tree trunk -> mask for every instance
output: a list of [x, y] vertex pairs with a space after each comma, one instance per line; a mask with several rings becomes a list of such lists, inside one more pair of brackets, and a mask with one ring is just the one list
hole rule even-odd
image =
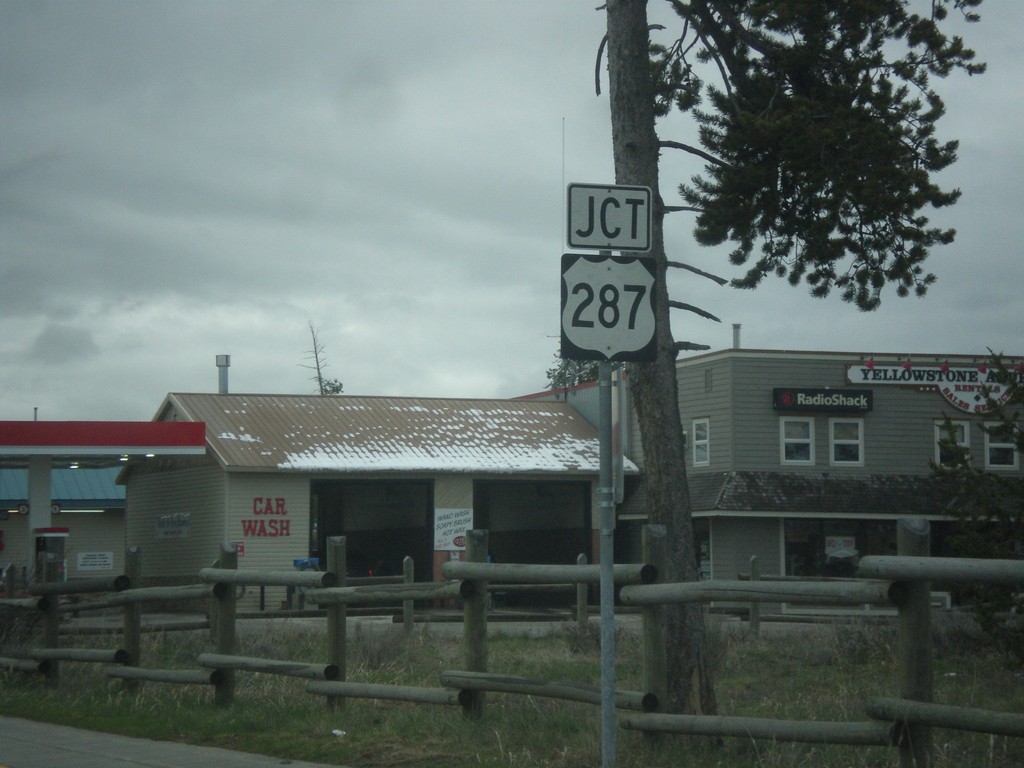
[[[671, 581], [694, 581], [699, 577], [685, 464], [685, 444], [679, 411], [675, 364], [676, 350], [670, 324], [666, 279], [667, 264], [663, 233], [664, 206], [659, 194], [659, 144], [655, 129], [654, 100], [648, 52], [649, 42], [646, 0], [609, 0], [607, 4], [607, 46], [614, 159], [617, 183], [650, 187], [654, 206], [651, 258], [655, 259], [657, 278], [655, 301], [658, 352], [656, 362], [631, 365], [631, 387], [640, 428], [648, 493], [649, 522], [666, 525], [668, 540], [669, 573], [665, 577]], [[668, 651], [668, 700], [666, 708], [668, 712], [714, 714], [717, 708], [707, 664], [705, 625], [700, 604], [668, 607], [666, 620]]]

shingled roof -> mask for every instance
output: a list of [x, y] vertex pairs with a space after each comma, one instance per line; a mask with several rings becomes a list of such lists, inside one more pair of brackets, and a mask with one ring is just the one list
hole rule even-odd
[[[205, 421], [208, 446], [222, 465], [229, 469], [323, 472], [402, 472], [567, 473], [590, 474], [599, 472], [599, 444], [597, 431], [566, 403], [489, 399], [455, 399], [327, 396], [171, 393], [160, 410], [158, 420]], [[637, 468], [627, 461], [630, 472]]]
[[888, 513], [934, 515], [945, 514], [949, 504], [956, 498], [956, 487], [931, 475], [843, 475], [737, 471], [720, 473], [694, 473], [689, 479], [692, 508], [698, 512], [730, 512], [800, 513], [869, 515], [873, 513]]

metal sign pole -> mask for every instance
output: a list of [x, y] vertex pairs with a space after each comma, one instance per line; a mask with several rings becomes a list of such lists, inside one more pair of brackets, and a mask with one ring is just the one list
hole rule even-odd
[[616, 761], [615, 674], [615, 627], [614, 604], [614, 493], [612, 473], [611, 362], [599, 361], [599, 438], [600, 442], [598, 498], [600, 517], [600, 625], [602, 728], [602, 768], [614, 768]]
[[[598, 363], [598, 392], [599, 472], [598, 495], [600, 535], [599, 548], [600, 654], [601, 692], [601, 742], [602, 768], [615, 768], [617, 727], [615, 708], [615, 627], [614, 604], [614, 495], [612, 421], [612, 362], [601, 359]], [[611, 250], [602, 250], [600, 255], [611, 256]]]
[[599, 557], [602, 735], [602, 768], [614, 768], [616, 762], [614, 564], [615, 490], [613, 467], [612, 360], [627, 361], [653, 360], [656, 354], [656, 314], [654, 310], [656, 271], [649, 259], [611, 256], [613, 251], [650, 251], [653, 214], [651, 189], [644, 187], [571, 184], [567, 191], [567, 242], [570, 248], [600, 248], [600, 258], [563, 254], [561, 290], [561, 357], [568, 359], [598, 360], [599, 408], [599, 484], [597, 490], [600, 528]]

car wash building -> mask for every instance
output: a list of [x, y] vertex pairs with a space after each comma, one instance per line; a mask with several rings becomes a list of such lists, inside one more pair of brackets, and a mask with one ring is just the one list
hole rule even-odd
[[[414, 558], [416, 580], [439, 579], [441, 563], [461, 556], [465, 529], [487, 528], [491, 556], [496, 562], [573, 563], [581, 552], [591, 559], [595, 551], [594, 498], [600, 458], [597, 431], [566, 403], [457, 399], [231, 394], [169, 394], [156, 415], [157, 423], [206, 423], [206, 456], [174, 457], [130, 462], [122, 475], [128, 507], [126, 541], [142, 548], [145, 577], [169, 581], [189, 579], [216, 559], [222, 541], [237, 544], [239, 569], [290, 570], [298, 560], [321, 557], [328, 536], [345, 535], [349, 575], [398, 574], [405, 556]], [[266, 596], [272, 606], [278, 596]]]

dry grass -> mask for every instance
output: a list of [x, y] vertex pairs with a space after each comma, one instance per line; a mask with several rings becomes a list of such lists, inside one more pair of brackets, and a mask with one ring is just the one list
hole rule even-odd
[[[106, 678], [98, 665], [64, 663], [59, 691], [48, 691], [34, 676], [0, 673], [0, 712], [161, 739], [176, 739], [359, 768], [493, 766], [584, 768], [600, 764], [600, 716], [596, 707], [527, 696], [488, 694], [483, 719], [464, 718], [457, 708], [350, 699], [338, 710], [304, 691], [305, 680], [237, 672], [236, 702], [231, 708], [216, 709], [209, 687], [146, 684], [138, 695], [127, 694], [120, 682]], [[793, 719], [864, 720], [863, 703], [869, 696], [897, 694], [893, 631], [881, 625], [832, 626], [817, 632], [757, 638], [727, 632], [717, 623], [711, 629], [718, 700], [721, 714]], [[897, 765], [895, 749], [776, 744], [731, 738], [717, 745], [704, 738], [669, 737], [652, 741], [635, 732], [617, 731], [617, 765], [623, 768], [663, 768], [700, 765], [704, 768], [774, 767], [863, 768]], [[348, 680], [436, 687], [440, 671], [463, 667], [460, 636], [432, 631], [428, 624], [407, 640], [398, 626], [371, 633], [349, 630]], [[964, 627], [952, 625], [936, 633], [936, 701], [1024, 712], [1024, 675], [1009, 668]], [[599, 651], [595, 636], [568, 629], [542, 637], [497, 637], [488, 642], [490, 669], [535, 678], [599, 683]], [[1024, 765], [1024, 740], [936, 730], [936, 768], [1008, 768]], [[239, 654], [317, 662], [326, 657], [323, 629], [284, 623], [269, 631], [239, 633]], [[194, 668], [195, 655], [211, 648], [205, 630], [145, 635], [144, 666]], [[639, 690], [639, 638], [631, 632], [617, 633], [617, 688]], [[117, 636], [72, 639], [84, 647], [111, 647]]]

